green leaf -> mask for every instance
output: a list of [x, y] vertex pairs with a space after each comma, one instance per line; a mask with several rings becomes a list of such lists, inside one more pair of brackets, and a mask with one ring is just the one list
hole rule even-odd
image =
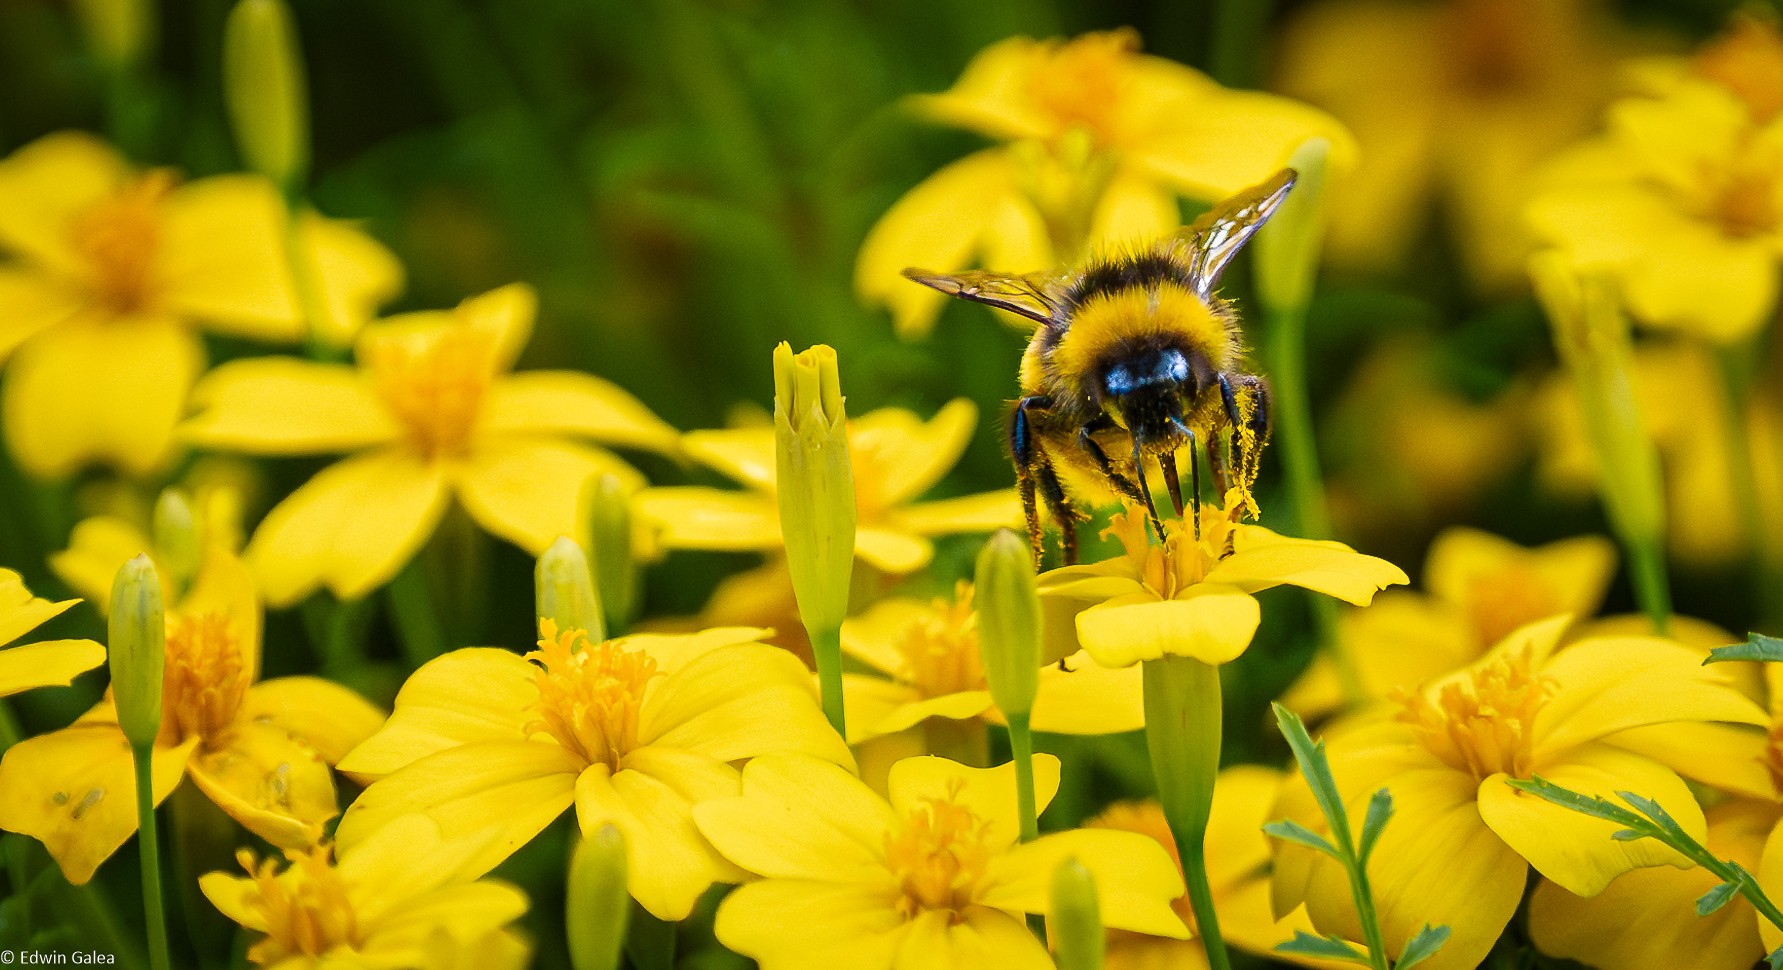
[[1772, 662], [1783, 661], [1783, 639], [1763, 635], [1756, 633], [1749, 633], [1749, 640], [1745, 643], [1713, 648], [1703, 664], [1734, 661], [1749, 661]]
[[1383, 788], [1374, 792], [1367, 809], [1360, 838], [1359, 858], [1362, 863], [1366, 864], [1381, 833], [1394, 812], [1393, 802], [1389, 789]]
[[1273, 703], [1272, 707], [1283, 735], [1287, 740], [1317, 802], [1330, 825], [1340, 851], [1349, 857], [1353, 850], [1346, 812], [1325, 755], [1323, 742], [1313, 742], [1299, 716], [1279, 703]]
[[1631, 829], [1623, 829], [1616, 832], [1612, 833], [1611, 838], [1617, 841], [1632, 841], [1650, 837], [1647, 833]]
[[1783, 947], [1778, 948], [1769, 953], [1766, 959], [1771, 970], [1783, 970]]
[[1337, 849], [1322, 837], [1296, 822], [1289, 820], [1280, 820], [1263, 825], [1262, 830], [1270, 836], [1307, 847], [1326, 854], [1339, 861], [1343, 861]]
[[1343, 960], [1368, 965], [1368, 959], [1364, 953], [1346, 941], [1336, 936], [1326, 937], [1315, 936], [1298, 929], [1293, 939], [1276, 944], [1274, 949], [1279, 952], [1312, 957]]
[[1695, 906], [1696, 912], [1699, 917], [1703, 917], [1711, 915], [1727, 904], [1737, 892], [1739, 888], [1737, 883], [1731, 881], [1721, 883], [1714, 887], [1697, 899]]
[[1436, 954], [1449, 938], [1451, 931], [1447, 925], [1434, 926], [1425, 924], [1404, 948], [1399, 959], [1395, 964], [1395, 970], [1406, 970]]
[[1602, 798], [1584, 795], [1554, 784], [1536, 775], [1532, 780], [1509, 779], [1506, 783], [1514, 789], [1532, 794], [1552, 803], [1589, 816], [1616, 823], [1635, 830], [1651, 829], [1651, 823], [1625, 808], [1613, 804]]

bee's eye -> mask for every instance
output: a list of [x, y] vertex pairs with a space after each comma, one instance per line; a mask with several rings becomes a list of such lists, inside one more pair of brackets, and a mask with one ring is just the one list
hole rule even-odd
[[1177, 349], [1160, 349], [1145, 352], [1114, 363], [1105, 374], [1103, 382], [1106, 395], [1119, 398], [1145, 388], [1180, 385], [1189, 379], [1190, 370], [1187, 358]]

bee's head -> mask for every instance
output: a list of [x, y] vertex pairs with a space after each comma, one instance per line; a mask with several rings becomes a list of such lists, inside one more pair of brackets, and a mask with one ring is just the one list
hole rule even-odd
[[1187, 403], [1197, 396], [1201, 388], [1212, 383], [1216, 376], [1203, 355], [1186, 352], [1179, 347], [1164, 345], [1147, 347], [1116, 357], [1103, 369], [1099, 389], [1103, 405], [1114, 419], [1127, 428], [1141, 450], [1152, 453], [1173, 450], [1182, 443], [1183, 420]]

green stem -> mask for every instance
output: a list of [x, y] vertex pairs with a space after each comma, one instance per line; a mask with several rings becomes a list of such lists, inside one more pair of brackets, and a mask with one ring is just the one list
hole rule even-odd
[[144, 896], [151, 966], [155, 970], [170, 970], [171, 964], [161, 877], [159, 844], [153, 794], [152, 745], [133, 745], [139, 831], [142, 888]]
[[1369, 882], [1365, 864], [1358, 860], [1346, 865], [1353, 895], [1364, 935], [1364, 941], [1368, 948], [1370, 964], [1376, 970], [1389, 970], [1386, 948]]
[[1143, 682], [1146, 734], [1160, 803], [1178, 849], [1199, 934], [1213, 970], [1229, 970], [1230, 962], [1222, 937], [1206, 871], [1204, 843], [1219, 766], [1222, 737], [1222, 701], [1219, 668], [1188, 657], [1168, 656], [1143, 662]]
[[1008, 716], [1008, 730], [1017, 780], [1018, 808], [1020, 815], [1020, 837], [1022, 842], [1030, 842], [1038, 837], [1036, 796], [1033, 769], [1033, 746], [1029, 714]]
[[847, 739], [842, 681], [840, 628], [808, 630], [814, 658], [818, 671], [822, 707], [827, 720], [841, 737]]
[[1752, 572], [1760, 623], [1770, 632], [1783, 632], [1783, 604], [1778, 603], [1774, 592], [1783, 588], [1783, 550], [1767, 531], [1751, 448], [1752, 431], [1748, 406], [1752, 380], [1748, 360], [1749, 348], [1734, 347], [1717, 349], [1724, 398], [1721, 430], [1740, 529], [1747, 538], [1757, 566]]
[[1623, 536], [1636, 597], [1652, 624], [1656, 636], [1670, 636], [1670, 617], [1672, 612], [1667, 567], [1662, 540], [1657, 536]]
[[412, 561], [389, 582], [386, 588], [399, 640], [406, 658], [412, 668], [417, 668], [443, 653], [446, 646], [445, 634], [433, 604], [426, 577], [418, 562]]
[[321, 286], [320, 274], [304, 241], [301, 226], [308, 209], [300, 190], [294, 187], [287, 191], [284, 245], [287, 264], [291, 274], [298, 309], [304, 324], [306, 353], [314, 360], [331, 362], [340, 359], [340, 352], [331, 342], [327, 330], [328, 310]]

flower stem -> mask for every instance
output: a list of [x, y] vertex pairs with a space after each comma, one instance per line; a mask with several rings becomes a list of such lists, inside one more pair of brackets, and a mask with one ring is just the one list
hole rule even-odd
[[1143, 662], [1143, 683], [1147, 741], [1160, 802], [1179, 852], [1193, 913], [1212, 970], [1229, 970], [1230, 962], [1222, 937], [1206, 871], [1204, 843], [1219, 766], [1222, 737], [1222, 701], [1219, 668], [1189, 657], [1167, 656]]
[[1038, 838], [1036, 797], [1033, 770], [1033, 745], [1029, 714], [1008, 716], [1008, 731], [1016, 772], [1021, 842], [1029, 842]]
[[1390, 970], [1383, 936], [1369, 882], [1366, 863], [1355, 859], [1352, 864], [1346, 865], [1353, 898], [1357, 906], [1365, 943], [1368, 947], [1370, 966], [1377, 970]]
[[1752, 428], [1749, 408], [1752, 377], [1748, 359], [1757, 357], [1747, 348], [1717, 348], [1723, 395], [1722, 434], [1740, 530], [1748, 539], [1757, 566], [1752, 572], [1757, 605], [1762, 612], [1758, 623], [1772, 632], [1783, 632], [1783, 619], [1774, 592], [1783, 588], [1783, 551], [1767, 529], [1751, 448]]
[[445, 652], [445, 634], [427, 585], [427, 578], [418, 561], [412, 561], [389, 582], [386, 588], [399, 640], [409, 665], [415, 669]]
[[1670, 635], [1671, 606], [1667, 568], [1662, 538], [1655, 536], [1630, 536], [1623, 536], [1636, 598], [1651, 621], [1655, 635], [1663, 637]]
[[822, 707], [826, 718], [835, 731], [843, 738], [847, 739], [842, 680], [840, 627], [829, 629], [809, 629], [808, 633], [818, 673]]
[[153, 745], [132, 745], [138, 813], [142, 884], [145, 906], [151, 970], [170, 970], [171, 964], [160, 870], [160, 857], [153, 791], [152, 761]]

